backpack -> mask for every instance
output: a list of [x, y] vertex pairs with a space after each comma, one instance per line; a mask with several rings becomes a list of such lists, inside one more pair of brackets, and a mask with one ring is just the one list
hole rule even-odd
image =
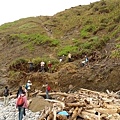
[[28, 88], [28, 84], [25, 85], [26, 91]]
[[51, 90], [50, 86], [47, 86], [47, 90], [50, 91]]
[[9, 94], [9, 91], [10, 90], [6, 89], [4, 91], [4, 95], [6, 98]]
[[22, 95], [21, 94], [18, 98], [17, 102], [17, 106], [20, 107], [24, 105], [24, 99]]

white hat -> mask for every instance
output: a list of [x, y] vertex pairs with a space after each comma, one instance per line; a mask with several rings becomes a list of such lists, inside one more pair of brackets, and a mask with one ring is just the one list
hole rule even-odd
[[28, 82], [31, 82], [29, 79]]

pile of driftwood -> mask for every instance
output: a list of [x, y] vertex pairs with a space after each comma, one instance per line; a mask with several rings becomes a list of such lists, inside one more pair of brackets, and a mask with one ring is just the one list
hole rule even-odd
[[[48, 107], [46, 106], [44, 110], [41, 111], [41, 116], [39, 120], [120, 120], [120, 114], [119, 116], [120, 110], [120, 102], [119, 95], [118, 93], [110, 92], [107, 89], [106, 93], [102, 93], [89, 90], [85, 89], [80, 89], [80, 90], [74, 93], [64, 93], [56, 92], [50, 93], [50, 96], [54, 97], [56, 99], [45, 99], [48, 101], [52, 103], [52, 107]], [[68, 115], [66, 114], [59, 114], [60, 112], [62, 113], [62, 111], [64, 111], [69, 114]], [[42, 95], [45, 93], [39, 93], [36, 95]]]

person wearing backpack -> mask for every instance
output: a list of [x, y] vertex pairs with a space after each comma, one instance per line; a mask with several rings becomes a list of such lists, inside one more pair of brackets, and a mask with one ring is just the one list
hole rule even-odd
[[25, 92], [23, 90], [23, 93], [18, 95], [18, 97], [16, 101], [16, 107], [18, 108], [19, 114], [19, 120], [22, 120], [23, 119], [23, 115], [25, 115], [25, 109], [28, 108], [27, 98]]
[[32, 82], [29, 80], [28, 80], [25, 87], [27, 91], [27, 97], [31, 96], [29, 95], [31, 91]]
[[4, 105], [7, 106], [9, 101], [9, 91], [8, 86], [5, 86], [4, 93], [3, 91], [4, 99]]

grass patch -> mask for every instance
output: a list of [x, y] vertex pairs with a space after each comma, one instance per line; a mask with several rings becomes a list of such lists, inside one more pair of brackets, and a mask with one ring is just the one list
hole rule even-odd
[[0, 26], [0, 30], [4, 30], [9, 28], [16, 24], [16, 22], [8, 22], [10, 23], [6, 23]]
[[120, 50], [115, 50], [111, 52], [111, 58], [120, 58]]
[[75, 54], [78, 50], [78, 47], [74, 46], [66, 46], [62, 48], [61, 48], [58, 53], [58, 56], [67, 55], [68, 55], [68, 52], [73, 53], [74, 52]]
[[26, 61], [24, 58], [18, 58], [12, 62], [11, 65], [16, 66], [18, 64], [22, 64], [27, 63], [27, 59]]
[[81, 30], [80, 35], [83, 39], [85, 38], [89, 38], [90, 36], [90, 32], [91, 34], [94, 30], [95, 32], [96, 27], [93, 25], [87, 25]]
[[23, 42], [28, 44], [26, 46], [29, 48], [31, 49], [29, 50], [33, 50], [33, 45], [40, 45], [47, 44], [52, 47], [52, 46], [56, 46], [59, 45], [59, 40], [55, 39], [52, 39], [47, 36], [39, 34], [13, 34], [11, 35], [13, 39], [17, 39], [16, 38], [20, 40], [22, 42], [23, 40]]
[[22, 24], [24, 25], [19, 26], [19, 29], [27, 29], [36, 27], [35, 23], [25, 23], [27, 24]]

